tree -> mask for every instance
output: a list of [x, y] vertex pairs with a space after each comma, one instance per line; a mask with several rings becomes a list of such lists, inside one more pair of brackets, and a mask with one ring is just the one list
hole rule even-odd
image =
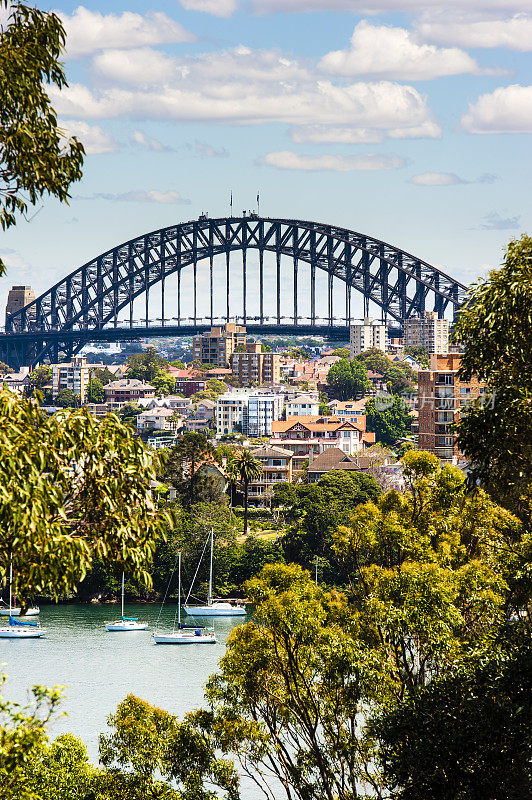
[[371, 384], [367, 376], [367, 371], [364, 365], [356, 360], [341, 359], [332, 365], [329, 371], [327, 379], [330, 395], [335, 398], [341, 400], [355, 399], [363, 396], [371, 389]]
[[[62, 202], [68, 202], [70, 185], [81, 178], [84, 148], [76, 138], [66, 139], [58, 125], [56, 115], [51, 104], [47, 86], [51, 85], [61, 89], [67, 85], [64, 71], [59, 61], [65, 41], [65, 32], [59, 17], [19, 3], [10, 4], [5, 0], [1, 0], [0, 7], [9, 8], [10, 13], [7, 25], [0, 34], [0, 225], [4, 230], [16, 224], [17, 214], [23, 215], [47, 193]], [[5, 273], [5, 266], [0, 259], [0, 274]]]
[[319, 415], [331, 415], [331, 409], [329, 403], [329, 399], [324, 392], [320, 392], [319, 397]]
[[54, 403], [58, 406], [65, 408], [78, 408], [80, 404], [80, 400], [79, 395], [74, 394], [74, 392], [69, 388], [64, 388], [59, 391], [58, 395], [54, 399]]
[[2, 374], [2, 375], [11, 373], [13, 371], [11, 367], [3, 362], [0, 362], [0, 374]]
[[404, 354], [412, 356], [421, 366], [429, 367], [430, 363], [430, 356], [429, 352], [426, 347], [420, 346], [409, 346], [404, 349]]
[[154, 385], [153, 381], [160, 376], [161, 371], [165, 371], [168, 366], [167, 360], [159, 356], [154, 347], [148, 347], [145, 352], [137, 354], [133, 354], [128, 357], [128, 368], [126, 374], [127, 378], [140, 380]]
[[263, 472], [261, 462], [257, 459], [247, 450], [243, 450], [234, 456], [227, 464], [227, 470], [230, 476], [238, 481], [242, 488], [244, 499], [244, 536], [248, 535], [248, 501], [249, 485], [253, 480], [257, 480]]
[[133, 402], [127, 402], [114, 412], [124, 424], [127, 424], [136, 428], [137, 416], [145, 410], [143, 407]]
[[169, 373], [163, 370], [159, 370], [150, 381], [156, 390], [158, 395], [165, 396], [172, 394], [175, 388], [175, 378]]
[[15, 592], [24, 607], [33, 595], [46, 594], [58, 598], [72, 591], [83, 578], [96, 560], [115, 564], [137, 579], [150, 585], [146, 567], [160, 532], [160, 522], [151, 496], [150, 481], [155, 477], [150, 453], [113, 414], [97, 422], [86, 410], [65, 409], [49, 417], [43, 415], [36, 401], [19, 398], [6, 390], [0, 393], [0, 417], [10, 422], [0, 429], [0, 485], [4, 487], [0, 499], [0, 577], [6, 581], [12, 557]]
[[106, 367], [102, 368], [104, 369], [99, 368], [95, 369], [91, 372], [91, 377], [98, 380], [102, 386], [104, 386], [115, 379], [115, 375]]
[[458, 431], [458, 447], [472, 463], [471, 484], [481, 482], [498, 500], [525, 519], [530, 520], [532, 509], [532, 491], [530, 477], [532, 473], [532, 352], [530, 345], [532, 338], [532, 238], [524, 236], [509, 243], [501, 269], [490, 272], [489, 277], [472, 288], [468, 302], [463, 308], [456, 323], [454, 337], [464, 345], [460, 374], [461, 379], [468, 380], [475, 375], [486, 384], [487, 402], [478, 402], [465, 409], [461, 415]]
[[52, 382], [52, 368], [46, 365], [42, 365], [34, 369], [30, 374], [28, 379], [27, 392], [26, 392], [28, 396], [33, 396], [36, 389], [42, 391], [46, 386], [50, 386]]
[[372, 722], [373, 731], [379, 741], [381, 762], [386, 784], [393, 789], [393, 797], [399, 800], [457, 800], [477, 800], [488, 797], [515, 800], [532, 796], [532, 693], [530, 683], [532, 652], [529, 636], [513, 637], [501, 653], [495, 652], [487, 662], [471, 670], [463, 669], [436, 681], [401, 705], [383, 713]]
[[87, 389], [87, 398], [88, 402], [93, 403], [99, 404], [104, 402], [105, 397], [103, 388], [102, 384], [98, 378], [93, 375], [90, 380]]
[[71, 734], [65, 734], [60, 736], [51, 744], [47, 742], [32, 754], [32, 758], [27, 761], [24, 770], [24, 777], [25, 781], [40, 800], [84, 800], [95, 796], [91, 792], [97, 784], [98, 770], [90, 765], [86, 748], [84, 743]]
[[349, 347], [344, 347], [342, 348], [338, 348], [334, 350], [333, 351], [333, 355], [336, 356], [340, 356], [341, 358], [348, 359], [350, 358], [350, 351]]
[[166, 466], [165, 479], [178, 489], [182, 488], [187, 502], [193, 504], [198, 500], [198, 488], [201, 481], [201, 475], [198, 475], [198, 469], [203, 462], [213, 460], [215, 453], [214, 447], [202, 433], [186, 432], [180, 439], [173, 449]]
[[389, 393], [396, 394], [408, 391], [412, 391], [413, 385], [417, 382], [416, 375], [408, 363], [399, 361], [395, 361], [387, 357], [383, 352], [376, 348], [370, 348], [356, 357], [356, 360], [364, 364], [368, 370], [382, 374], [387, 385]]
[[[413, 418], [402, 398], [396, 396], [387, 399], [389, 407], [380, 409], [373, 398], [366, 403], [365, 409], [367, 430], [375, 433], [377, 442], [387, 445], [393, 445], [409, 431], [413, 420]], [[382, 403], [383, 399], [379, 401]]]

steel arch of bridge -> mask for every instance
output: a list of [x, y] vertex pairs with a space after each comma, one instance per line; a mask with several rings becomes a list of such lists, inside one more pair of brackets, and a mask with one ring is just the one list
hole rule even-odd
[[[229, 320], [231, 252], [242, 251], [242, 322], [248, 325], [246, 257], [249, 248], [259, 253], [259, 305], [258, 328], [264, 328], [267, 320], [273, 319], [272, 329], [281, 326], [281, 256], [288, 256], [293, 262], [293, 327], [298, 329], [298, 269], [300, 261], [310, 264], [310, 325], [300, 327], [323, 332], [324, 327], [334, 329], [333, 280], [338, 278], [346, 284], [345, 321], [347, 327], [351, 316], [351, 290], [363, 293], [365, 316], [371, 301], [381, 307], [384, 320], [390, 317], [398, 321], [421, 314], [430, 306], [442, 318], [450, 305], [454, 314], [464, 301], [465, 286], [419, 258], [375, 238], [339, 227], [309, 221], [265, 218], [252, 214], [248, 216], [210, 219], [203, 214], [199, 219], [171, 226], [139, 236], [104, 253], [77, 269], [31, 303], [6, 319], [6, 332], [1, 350], [32, 344], [32, 364], [39, 363], [49, 357], [57, 357], [59, 349], [71, 356], [89, 340], [91, 331], [98, 338], [124, 338], [124, 328], [119, 326], [118, 313], [129, 306], [129, 329], [134, 329], [133, 302], [144, 293], [146, 300], [146, 328], [149, 324], [148, 308], [150, 288], [161, 283], [162, 327], [165, 323], [165, 280], [177, 273], [177, 323], [170, 328], [175, 336], [176, 329], [199, 329], [197, 314], [197, 268], [200, 261], [208, 260], [210, 285], [210, 321], [214, 322], [213, 293], [213, 264], [215, 256], [226, 255], [226, 299], [225, 318]], [[276, 308], [267, 314], [264, 307], [264, 252], [276, 253]], [[193, 325], [184, 325], [181, 306], [181, 273], [186, 266], [193, 269], [193, 317]], [[328, 275], [328, 312], [325, 326], [319, 325], [316, 315], [316, 272], [319, 268]]]

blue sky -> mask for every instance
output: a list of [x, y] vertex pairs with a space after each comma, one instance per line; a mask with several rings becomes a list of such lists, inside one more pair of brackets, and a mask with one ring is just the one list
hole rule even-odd
[[10, 271], [0, 282], [2, 308], [9, 285], [29, 282], [38, 292], [103, 251], [144, 232], [207, 212], [212, 216], [228, 214], [231, 189], [235, 212], [254, 207], [258, 190], [264, 215], [310, 219], [341, 225], [383, 239], [429, 261], [467, 283], [499, 263], [507, 240], [531, 229], [530, 178], [532, 0], [517, 5], [513, 0], [465, 0], [448, 3], [443, 11], [433, 0], [385, 0], [369, 4], [361, 0], [156, 0], [150, 3], [118, 0], [81, 5], [66, 1], [40, 5], [61, 13], [68, 35], [65, 63], [70, 87], [52, 97], [64, 126], [84, 141], [88, 152], [83, 180], [74, 186], [69, 207], [47, 199], [31, 220], [2, 235], [0, 249]]

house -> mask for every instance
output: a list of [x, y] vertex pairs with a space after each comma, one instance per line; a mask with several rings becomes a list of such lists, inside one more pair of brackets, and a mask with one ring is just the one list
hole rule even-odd
[[154, 430], [171, 431], [175, 432], [183, 427], [183, 418], [178, 416], [174, 410], [166, 408], [155, 408], [153, 409], [144, 411], [137, 416], [137, 429], [140, 431]]
[[371, 371], [373, 370], [368, 370], [367, 373], [368, 379], [370, 380], [372, 387], [372, 394], [386, 389], [386, 383], [383, 375], [377, 372]]
[[250, 504], [261, 506], [266, 504], [270, 500], [272, 487], [280, 482], [292, 483], [292, 465], [293, 455], [290, 449], [279, 447], [265, 446], [251, 450], [251, 455], [261, 463], [263, 471], [260, 477], [250, 483], [248, 495]]
[[3, 386], [3, 388], [7, 388], [15, 393], [22, 393], [29, 382], [29, 367], [21, 367], [19, 372], [8, 373], [4, 374], [0, 380], [0, 382]]
[[115, 407], [119, 407], [127, 403], [136, 403], [139, 399], [154, 398], [156, 391], [154, 387], [147, 383], [136, 379], [119, 379], [111, 382], [104, 386], [105, 402]]
[[329, 448], [338, 447], [341, 451], [350, 455], [356, 454], [375, 442], [375, 434], [366, 432], [366, 418], [363, 414], [356, 423], [333, 416], [312, 416], [277, 422], [272, 423], [272, 437], [270, 441], [270, 446], [278, 446], [289, 449], [293, 454], [293, 470], [301, 469], [305, 460], [311, 461], [318, 455]]
[[347, 418], [355, 422], [365, 413], [365, 406], [369, 399], [370, 398], [361, 398], [363, 399], [346, 401], [334, 400], [329, 402], [328, 404], [331, 409], [332, 414], [343, 419]]
[[297, 395], [292, 399], [288, 400], [286, 406], [286, 419], [301, 416], [318, 415], [319, 413], [319, 400], [316, 393], [310, 394], [311, 393]]
[[194, 403], [193, 407], [195, 409], [194, 414], [204, 416], [206, 419], [211, 420], [214, 418], [216, 406], [216, 402], [209, 399], [203, 399]]
[[332, 470], [368, 472], [374, 459], [370, 456], [360, 455], [352, 456], [347, 454], [337, 447], [333, 447], [325, 450], [313, 460], [308, 466], [307, 479], [309, 484], [317, 481], [327, 473]]

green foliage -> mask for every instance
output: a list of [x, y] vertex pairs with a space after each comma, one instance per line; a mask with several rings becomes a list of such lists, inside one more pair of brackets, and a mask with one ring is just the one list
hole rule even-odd
[[349, 347], [344, 347], [342, 348], [338, 348], [334, 350], [333, 351], [333, 355], [336, 356], [340, 356], [341, 358], [348, 359], [350, 358], [350, 351]]
[[79, 395], [74, 394], [74, 392], [69, 388], [64, 388], [59, 391], [58, 395], [54, 399], [54, 404], [63, 408], [78, 408], [80, 404], [80, 400]]
[[[413, 418], [402, 398], [395, 396], [388, 399], [391, 401], [389, 407], [382, 410], [376, 406], [376, 400], [370, 399], [366, 404], [365, 409], [367, 430], [376, 434], [376, 441], [386, 445], [393, 445], [410, 430]], [[383, 403], [383, 397], [379, 402]]]
[[106, 367], [102, 368], [104, 369], [99, 368], [95, 369], [91, 372], [91, 377], [97, 380], [104, 386], [115, 379], [115, 375]]
[[383, 352], [376, 348], [371, 348], [358, 355], [356, 360], [364, 364], [367, 369], [383, 375], [385, 381], [389, 392], [393, 394], [398, 394], [402, 392], [412, 391], [414, 385], [417, 381], [415, 373], [409, 365], [405, 362], [394, 361], [386, 356]]
[[248, 532], [248, 500], [249, 486], [250, 482], [258, 479], [262, 473], [262, 465], [260, 461], [252, 456], [249, 450], [243, 450], [233, 455], [231, 459], [227, 461], [227, 467], [226, 471], [230, 480], [239, 483], [242, 489], [244, 497], [244, 535], [246, 536]]
[[128, 369], [126, 374], [127, 378], [140, 380], [155, 385], [153, 381], [161, 378], [161, 374], [165, 371], [168, 366], [168, 362], [163, 358], [158, 355], [154, 347], [148, 347], [143, 353], [133, 354], [128, 357]]
[[158, 396], [167, 396], [174, 393], [175, 385], [175, 378], [169, 373], [161, 369], [153, 377], [150, 382], [154, 387]]
[[331, 415], [331, 409], [329, 405], [329, 400], [326, 394], [320, 391], [319, 398], [319, 415]]
[[136, 424], [137, 416], [145, 410], [143, 407], [133, 402], [128, 402], [123, 405], [115, 412], [123, 424], [127, 424], [135, 428]]
[[476, 800], [480, 798], [502, 798], [514, 800], [532, 796], [532, 694], [530, 682], [532, 667], [532, 650], [529, 637], [525, 636], [506, 651], [472, 670], [462, 669], [431, 684], [420, 693], [373, 722], [372, 729], [378, 739], [381, 752], [380, 758], [386, 783], [394, 788], [393, 797], [399, 800], [457, 800]]
[[99, 379], [93, 375], [90, 380], [87, 389], [87, 401], [91, 403], [100, 404], [104, 402], [105, 397], [104, 393], [103, 386]]
[[[56, 115], [51, 105], [47, 87], [51, 85], [60, 89], [67, 85], [63, 68], [59, 60], [65, 41], [65, 32], [59, 17], [19, 3], [9, 4], [6, 0], [2, 0], [0, 7], [9, 8], [9, 21], [0, 34], [0, 225], [4, 230], [16, 224], [17, 214], [24, 214], [46, 194], [52, 195], [62, 202], [68, 202], [70, 185], [81, 178], [84, 150], [82, 144], [75, 138], [67, 140], [58, 126]], [[0, 259], [0, 274], [5, 273], [5, 266]]]
[[13, 372], [12, 367], [5, 363], [0, 361], [0, 374], [7, 374]]
[[300, 360], [307, 360], [311, 354], [309, 349], [304, 347], [291, 347], [283, 354], [290, 358]]
[[4, 390], [0, 395], [0, 416], [5, 422], [0, 429], [0, 484], [3, 488], [0, 497], [0, 576], [6, 578], [12, 553], [16, 593], [23, 605], [35, 594], [47, 593], [57, 598], [71, 591], [83, 578], [95, 560], [114, 563], [139, 579], [149, 582], [146, 566], [159, 534], [159, 523], [150, 493], [150, 480], [155, 477], [149, 452], [113, 414], [98, 422], [85, 410], [63, 410], [50, 417], [44, 417], [35, 401], [22, 399]]
[[35, 752], [32, 758], [27, 761], [24, 772], [25, 780], [39, 800], [85, 800], [94, 796], [91, 791], [97, 783], [98, 771], [89, 764], [87, 751], [84, 744], [72, 734], [66, 734], [58, 737], [51, 745], [47, 743]]
[[[49, 800], [36, 792], [36, 788], [29, 772], [36, 759], [40, 758], [47, 741], [46, 725], [55, 712], [61, 696], [60, 686], [49, 690], [39, 685], [32, 688], [32, 704], [25, 706], [7, 701], [0, 694], [0, 784], [2, 792], [2, 800]], [[5, 676], [0, 677], [0, 687], [5, 683]]]
[[213, 446], [202, 433], [186, 432], [179, 440], [171, 452], [165, 471], [164, 480], [181, 491], [185, 502], [192, 504], [199, 500], [200, 487], [205, 490], [205, 481], [198, 472], [200, 465], [205, 462], [214, 460], [215, 451]]
[[357, 360], [341, 359], [332, 365], [329, 371], [327, 379], [329, 390], [329, 395], [336, 399], [343, 400], [356, 399], [365, 395], [371, 389], [371, 384], [367, 376], [367, 368]]
[[264, 353], [271, 353], [272, 351], [272, 349], [270, 345], [266, 343], [261, 343], [261, 352]]
[[[284, 554], [287, 561], [310, 567], [316, 555], [334, 562], [333, 535], [337, 527], [348, 522], [350, 514], [358, 504], [377, 499], [382, 493], [374, 477], [355, 471], [330, 470], [316, 483], [295, 485], [282, 483], [274, 486], [272, 506], [284, 508], [285, 519], [293, 523], [292, 527], [281, 539]], [[338, 585], [342, 577], [337, 571], [335, 566], [325, 567], [325, 577]]]
[[28, 396], [33, 396], [36, 389], [42, 391], [45, 386], [51, 385], [52, 381], [52, 368], [46, 365], [44, 365], [34, 369], [30, 374], [28, 380], [27, 392]]
[[509, 243], [502, 268], [491, 272], [487, 280], [479, 282], [471, 291], [468, 305], [461, 310], [453, 336], [465, 346], [460, 375], [467, 380], [474, 375], [487, 383], [488, 403], [475, 402], [461, 414], [458, 443], [461, 450], [472, 462], [471, 483], [479, 481], [501, 502], [524, 518], [530, 520], [532, 503], [532, 347], [532, 238], [524, 236]]
[[421, 346], [409, 346], [404, 349], [404, 354], [412, 356], [421, 366], [429, 367], [430, 363], [430, 355], [428, 351], [425, 347]]

